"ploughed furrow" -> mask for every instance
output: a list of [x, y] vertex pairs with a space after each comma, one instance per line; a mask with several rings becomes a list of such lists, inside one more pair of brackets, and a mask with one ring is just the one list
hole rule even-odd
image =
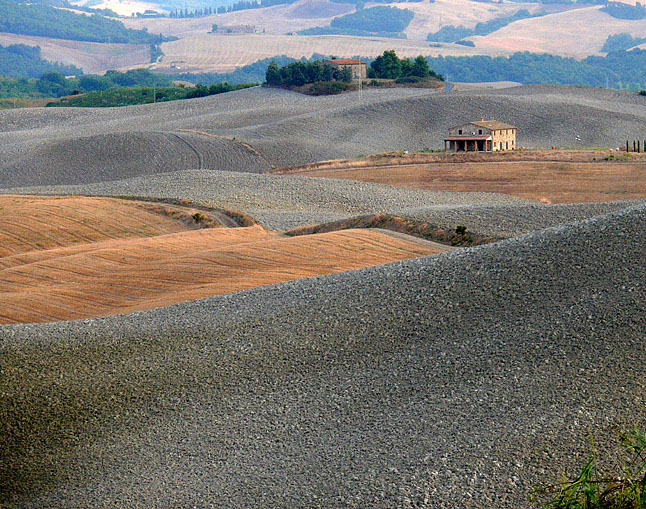
[[437, 253], [446, 250], [441, 246], [434, 246], [369, 230], [350, 230], [291, 238], [275, 235], [258, 226], [243, 228], [220, 228], [181, 232], [148, 238], [113, 239], [8, 257], [0, 273], [0, 323], [56, 321], [131, 312], [302, 278], [339, 272]]

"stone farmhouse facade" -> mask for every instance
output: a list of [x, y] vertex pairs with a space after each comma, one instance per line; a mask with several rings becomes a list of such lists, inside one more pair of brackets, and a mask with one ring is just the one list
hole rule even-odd
[[332, 60], [328, 60], [325, 62], [333, 67], [333, 68], [340, 69], [344, 67], [350, 67], [352, 74], [352, 79], [355, 80], [365, 79], [367, 76], [367, 67], [366, 63], [360, 60], [356, 59], [334, 59]]
[[485, 121], [483, 117], [480, 121], [471, 122], [449, 128], [449, 135], [444, 139], [445, 151], [450, 152], [461, 152], [482, 151], [486, 152], [507, 151], [516, 149], [516, 137], [517, 127], [496, 121]]

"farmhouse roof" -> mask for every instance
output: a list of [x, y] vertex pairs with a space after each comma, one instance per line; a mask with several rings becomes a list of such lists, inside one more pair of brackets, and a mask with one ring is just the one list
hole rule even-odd
[[510, 129], [517, 129], [517, 127], [512, 125], [507, 124], [497, 121], [487, 121], [481, 120], [479, 121], [473, 121], [466, 124], [462, 124], [451, 127], [453, 128], [460, 127], [464, 125], [474, 125], [479, 127], [483, 127], [491, 130]]
[[362, 65], [360, 64], [366, 65], [366, 63], [360, 60], [356, 59], [332, 59], [328, 61], [339, 65]]

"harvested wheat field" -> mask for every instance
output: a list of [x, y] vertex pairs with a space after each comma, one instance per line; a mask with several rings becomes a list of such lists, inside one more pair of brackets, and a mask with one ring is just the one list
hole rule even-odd
[[449, 248], [372, 231], [350, 231], [296, 238], [277, 237], [260, 227], [202, 229], [194, 231], [175, 219], [140, 208], [161, 206], [101, 198], [8, 197], [1, 199], [0, 220], [0, 323], [57, 321], [137, 311], [285, 281], [354, 269], [445, 251]]
[[[376, 57], [386, 50], [395, 49], [400, 57], [414, 57], [419, 55], [436, 56], [440, 54], [454, 56], [484, 54], [483, 50], [452, 44], [442, 44], [441, 48], [431, 47], [424, 41], [370, 37], [330, 35], [315, 36], [270, 34], [213, 34], [203, 33], [182, 38], [176, 41], [164, 42], [162, 48], [164, 55], [152, 68], [159, 71], [170, 71], [170, 62], [179, 60], [185, 62], [186, 68], [192, 72], [229, 72], [262, 59], [283, 55], [294, 58], [311, 57], [316, 54], [349, 57], [355, 56]], [[511, 54], [502, 50], [494, 52], [484, 51], [485, 55]]]
[[592, 6], [514, 22], [489, 35], [470, 37], [480, 51], [493, 52], [526, 51], [570, 56], [582, 58], [589, 55], [599, 54], [608, 36], [620, 33], [627, 33], [635, 37], [646, 37], [646, 24], [641, 20], [627, 20], [615, 18], [600, 10], [603, 6]]
[[[334, 161], [278, 170], [282, 174], [355, 180], [418, 189], [455, 192], [487, 192], [507, 194], [547, 203], [568, 203], [601, 202], [624, 200], [638, 200], [646, 198], [646, 158], [643, 154], [615, 155], [607, 151], [603, 152], [594, 151], [573, 153], [544, 151], [535, 153], [483, 154], [468, 155], [458, 154], [453, 158], [450, 154], [377, 156], [360, 160]], [[612, 161], [601, 161], [606, 157], [613, 157]]]

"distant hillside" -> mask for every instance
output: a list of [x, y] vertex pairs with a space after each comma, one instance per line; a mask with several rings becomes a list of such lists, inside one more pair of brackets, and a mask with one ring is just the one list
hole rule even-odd
[[[11, 45], [6, 47], [0, 46], [0, 76], [19, 78], [37, 78], [45, 73], [52, 72], [61, 73], [67, 75], [78, 75], [84, 73], [76, 67], [48, 61], [41, 57], [41, 51], [39, 47], [31, 47], [20, 44], [18, 45]], [[2, 86], [0, 83], [0, 97], [2, 93]]]
[[59, 9], [44, 5], [29, 4], [7, 0], [0, 0], [0, 32], [48, 37], [80, 41], [145, 44], [154, 44], [166, 39], [158, 35], [153, 35], [144, 30], [127, 29], [121, 22], [101, 16], [97, 14], [89, 16], [76, 14], [67, 10]]

